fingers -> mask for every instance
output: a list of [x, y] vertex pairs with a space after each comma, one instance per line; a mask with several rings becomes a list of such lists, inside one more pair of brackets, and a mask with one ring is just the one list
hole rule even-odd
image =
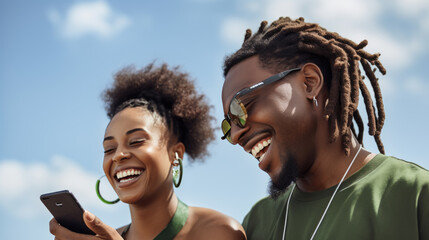
[[77, 233], [73, 232], [62, 226], [53, 218], [49, 223], [50, 233], [54, 235], [55, 236], [55, 240], [77, 240], [75, 239], [84, 240], [88, 240], [95, 239], [94, 236]]
[[115, 229], [105, 224], [98, 218], [91, 213], [85, 210], [83, 216], [85, 223], [93, 232], [97, 234], [96, 236], [82, 234], [73, 232], [62, 226], [53, 218], [49, 224], [51, 234], [55, 235], [55, 240], [77, 240], [75, 239], [84, 240], [93, 240], [97, 239], [110, 240], [124, 240]]
[[[52, 218], [50, 222], [49, 223], [49, 227], [50, 233], [54, 235], [54, 236], [60, 231], [62, 230], [59, 230], [60, 226], [58, 222], [54, 219], [56, 218]], [[55, 239], [57, 239], [56, 237]]]
[[115, 229], [109, 226], [104, 223], [97, 217], [88, 211], [85, 211], [83, 217], [84, 215], [84, 220], [86, 225], [95, 233], [96, 233], [99, 238], [112, 240], [123, 239], [118, 233]]

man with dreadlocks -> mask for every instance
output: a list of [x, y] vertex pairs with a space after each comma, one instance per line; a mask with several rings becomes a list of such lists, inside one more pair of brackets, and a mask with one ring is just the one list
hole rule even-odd
[[[264, 20], [255, 35], [247, 29], [241, 49], [225, 59], [224, 70], [225, 80], [222, 92], [222, 97], [225, 119], [222, 123], [223, 139], [239, 145], [259, 161], [259, 168], [268, 173], [271, 179], [269, 190], [271, 196], [259, 201], [245, 217], [243, 224], [249, 239], [429, 239], [429, 172], [415, 164], [384, 155], [384, 149], [380, 136], [385, 118], [380, 88], [375, 73], [377, 68], [383, 75], [387, 72], [379, 61], [379, 54], [371, 54], [362, 49], [368, 44], [366, 40], [358, 44], [335, 33], [330, 32], [316, 24], [306, 22], [302, 19], [281, 18], [269, 25]], [[375, 138], [380, 154], [372, 153], [362, 147], [364, 123], [357, 109], [361, 90], [368, 118], [369, 134]], [[360, 70], [360, 65], [374, 92], [375, 105]]]

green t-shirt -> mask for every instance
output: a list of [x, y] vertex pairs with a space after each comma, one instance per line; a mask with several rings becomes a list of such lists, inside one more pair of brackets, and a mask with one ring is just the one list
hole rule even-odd
[[[377, 155], [366, 165], [342, 183], [329, 208], [316, 234], [314, 239], [345, 239], [349, 240], [356, 239], [407, 239], [429, 239], [429, 172], [418, 165], [394, 158], [381, 155]], [[336, 185], [328, 189], [317, 192], [302, 192], [296, 186], [290, 201], [287, 226], [286, 239], [310, 239], [336, 187]], [[255, 204], [243, 221], [243, 226], [249, 240], [261, 239], [281, 239], [283, 234], [286, 204], [291, 188], [290, 188], [276, 200], [268, 197], [261, 200]]]

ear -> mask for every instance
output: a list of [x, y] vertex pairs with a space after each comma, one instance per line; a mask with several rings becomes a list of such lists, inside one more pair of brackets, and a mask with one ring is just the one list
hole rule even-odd
[[305, 86], [305, 91], [308, 99], [312, 100], [315, 96], [316, 99], [322, 89], [324, 82], [322, 71], [320, 69], [316, 64], [312, 63], [307, 63], [301, 68], [305, 78], [304, 82]]
[[177, 142], [171, 147], [170, 154], [170, 161], [173, 165], [173, 163], [176, 158], [176, 152], [178, 156], [178, 157], [182, 159], [184, 159], [183, 158], [185, 151], [185, 145], [181, 142]]

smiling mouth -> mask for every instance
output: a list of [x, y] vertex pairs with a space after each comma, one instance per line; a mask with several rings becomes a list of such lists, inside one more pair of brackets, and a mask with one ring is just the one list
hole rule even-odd
[[269, 138], [267, 138], [260, 141], [254, 145], [251, 151], [251, 154], [260, 162], [264, 159], [266, 151], [268, 150], [268, 146], [270, 145], [271, 141], [271, 137]]
[[140, 176], [144, 170], [145, 169], [135, 169], [131, 168], [133, 169], [128, 169], [122, 170], [118, 172], [115, 174], [115, 178], [118, 182], [123, 183], [131, 181]]

